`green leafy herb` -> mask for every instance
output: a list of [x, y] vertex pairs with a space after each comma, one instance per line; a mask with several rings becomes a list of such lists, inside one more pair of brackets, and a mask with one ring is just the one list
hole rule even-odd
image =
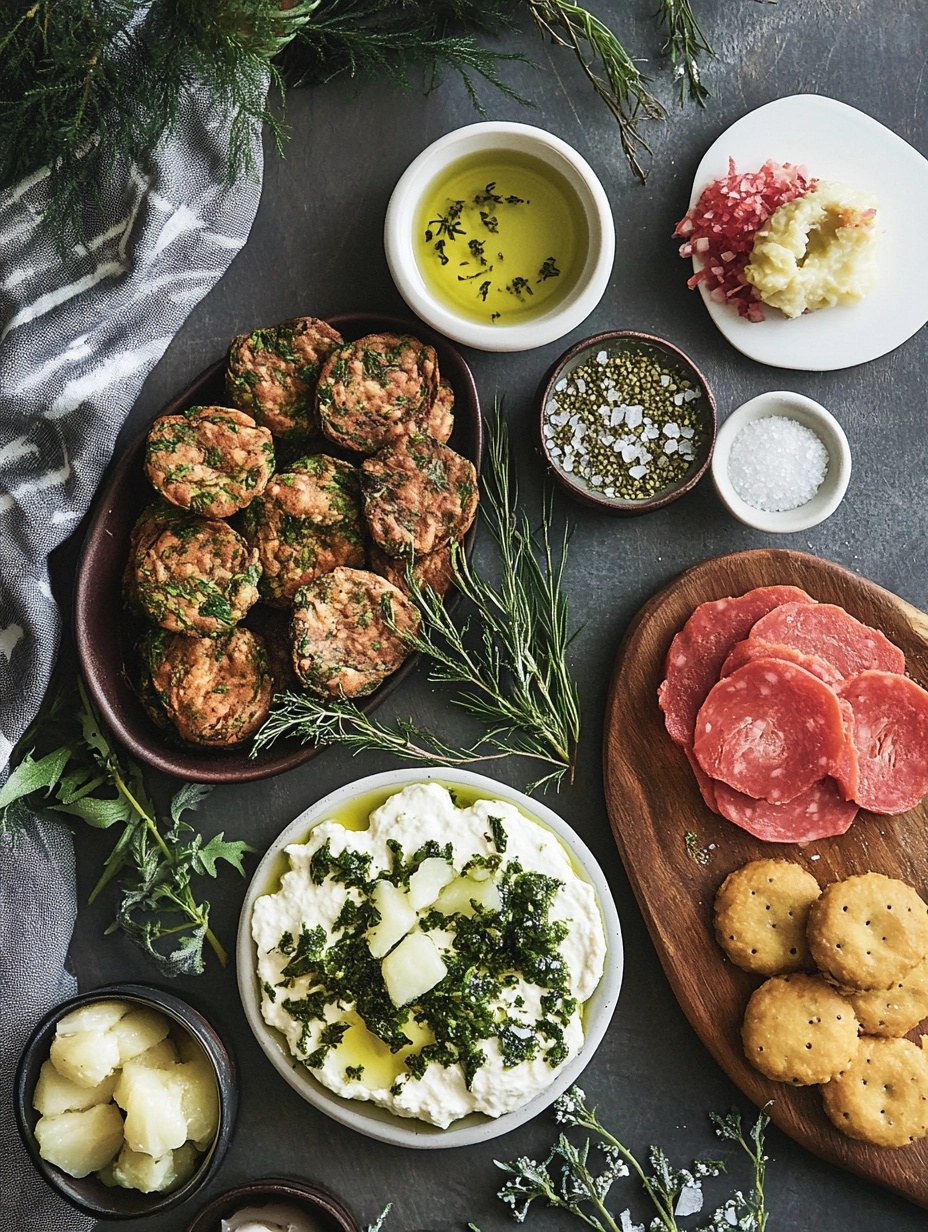
[[[0, 825], [16, 827], [29, 812], [61, 814], [78, 819], [97, 829], [122, 828], [89, 899], [92, 903], [110, 882], [118, 879], [119, 889], [115, 921], [108, 932], [120, 927], [147, 954], [165, 976], [200, 973], [204, 969], [203, 946], [207, 941], [224, 966], [227, 954], [209, 924], [210, 903], [199, 898], [198, 879], [216, 879], [221, 862], [243, 874], [243, 855], [253, 849], [243, 842], [226, 840], [221, 832], [207, 841], [182, 815], [197, 808], [210, 788], [188, 783], [173, 796], [167, 821], [160, 824], [139, 767], [117, 751], [105, 732], [81, 680], [57, 693], [32, 729], [25, 736], [11, 762], [13, 770], [0, 791]], [[37, 756], [37, 747], [55, 746]]]
[[714, 848], [713, 844], [701, 846], [697, 835], [692, 831], [686, 831], [684, 835], [684, 843], [687, 856], [699, 865], [708, 865]]
[[[602, 1162], [598, 1169], [590, 1157], [594, 1144], [589, 1137], [578, 1147], [562, 1132], [546, 1160], [540, 1163], [525, 1157], [496, 1165], [510, 1176], [499, 1195], [517, 1221], [522, 1223], [536, 1198], [603, 1232], [620, 1232], [620, 1224], [607, 1208], [606, 1199], [615, 1180], [635, 1173], [657, 1214], [648, 1225], [653, 1232], [680, 1232], [677, 1213], [697, 1213], [702, 1207], [701, 1183], [705, 1178], [717, 1176], [726, 1169], [723, 1160], [698, 1159], [688, 1168], [675, 1169], [660, 1147], [650, 1147], [647, 1168], [599, 1122], [595, 1108], [588, 1108], [583, 1091], [574, 1086], [554, 1104], [557, 1122], [593, 1134]], [[733, 1111], [724, 1117], [711, 1114], [719, 1138], [738, 1144], [751, 1160], [754, 1168], [753, 1186], [748, 1196], [738, 1191], [717, 1209], [697, 1232], [725, 1232], [735, 1227], [742, 1232], [765, 1232], [768, 1221], [763, 1188], [765, 1175], [764, 1132], [770, 1120], [762, 1110], [746, 1140], [739, 1113]], [[630, 1211], [621, 1215], [621, 1229], [632, 1228]], [[552, 1165], [560, 1165], [560, 1175], [553, 1175]]]
[[704, 55], [712, 57], [714, 53], [704, 37], [688, 0], [660, 0], [657, 16], [658, 24], [667, 32], [667, 39], [662, 49], [663, 53], [670, 57], [674, 77], [677, 81], [681, 105], [688, 95], [702, 107], [708, 98], [708, 91], [702, 83], [700, 74], [699, 59]]
[[567, 533], [556, 551], [552, 544], [552, 508], [547, 502], [537, 534], [520, 508], [506, 430], [498, 415], [488, 423], [487, 460], [481, 480], [483, 516], [499, 551], [499, 584], [471, 567], [460, 547], [452, 544], [452, 563], [456, 585], [474, 613], [475, 636], [470, 636], [469, 622], [458, 628], [440, 597], [408, 576], [409, 589], [424, 618], [419, 632], [406, 638], [411, 649], [421, 652], [429, 661], [432, 679], [458, 686], [453, 702], [485, 722], [489, 730], [472, 746], [459, 750], [411, 721], [399, 721], [391, 728], [372, 719], [349, 701], [322, 702], [300, 693], [279, 697], [254, 742], [254, 753], [286, 735], [319, 744], [342, 743], [356, 750], [381, 750], [407, 760], [458, 766], [513, 755], [538, 760], [551, 768], [529, 788], [558, 786], [565, 776], [572, 780], [581, 721], [576, 684], [566, 660], [569, 644], [567, 599], [561, 586], [567, 555]]

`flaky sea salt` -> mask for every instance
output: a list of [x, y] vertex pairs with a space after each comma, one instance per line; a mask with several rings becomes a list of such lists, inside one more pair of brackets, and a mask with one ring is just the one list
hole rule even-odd
[[813, 498], [824, 480], [828, 469], [829, 454], [823, 442], [811, 429], [786, 416], [767, 416], [748, 423], [736, 436], [731, 447], [728, 463], [728, 476], [738, 496], [753, 508], [766, 512], [784, 512], [799, 508]]

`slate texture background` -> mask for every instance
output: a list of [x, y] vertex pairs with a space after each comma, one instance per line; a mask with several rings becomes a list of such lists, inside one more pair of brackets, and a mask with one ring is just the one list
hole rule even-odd
[[[728, 347], [686, 282], [669, 232], [685, 210], [696, 165], [708, 145], [744, 112], [786, 94], [817, 91], [858, 107], [928, 153], [928, 15], [923, 0], [780, 0], [779, 4], [706, 0], [695, 5], [719, 58], [706, 67], [710, 105], [678, 109], [668, 69], [658, 67], [651, 0], [610, 0], [597, 6], [639, 54], [651, 58], [655, 89], [671, 111], [667, 124], [650, 127], [654, 163], [644, 188], [627, 171], [610, 117], [590, 92], [570, 53], [547, 47], [528, 22], [504, 44], [541, 66], [511, 65], [506, 78], [538, 104], [530, 111], [487, 88], [481, 91], [490, 117], [544, 125], [579, 149], [598, 171], [613, 205], [619, 235], [614, 274], [602, 304], [573, 335], [536, 352], [501, 356], [467, 351], [485, 406], [502, 395], [521, 463], [526, 500], [537, 499], [542, 480], [531, 429], [534, 393], [543, 371], [571, 341], [604, 328], [635, 328], [666, 336], [692, 356], [714, 387], [722, 420], [733, 407], [767, 389], [788, 388], [818, 399], [835, 413], [849, 435], [855, 466], [848, 496], [833, 518], [810, 532], [776, 539], [744, 528], [725, 513], [707, 482], [666, 510], [638, 519], [610, 519], [558, 498], [558, 510], [574, 527], [567, 581], [573, 624], [582, 628], [571, 655], [582, 698], [585, 729], [576, 785], [550, 801], [589, 843], [610, 877], [625, 932], [627, 961], [623, 994], [607, 1039], [586, 1072], [583, 1085], [624, 1142], [640, 1152], [659, 1141], [677, 1162], [719, 1153], [706, 1113], [745, 1103], [701, 1046], [670, 993], [615, 851], [604, 807], [599, 744], [605, 695], [615, 649], [628, 620], [647, 597], [686, 566], [711, 555], [759, 546], [795, 547], [847, 565], [923, 608], [928, 600], [928, 538], [926, 530], [925, 333], [866, 367], [824, 374], [765, 369]], [[345, 81], [289, 96], [291, 139], [283, 161], [269, 152], [263, 199], [251, 239], [221, 284], [194, 312], [146, 384], [116, 449], [142, 430], [168, 398], [219, 356], [234, 333], [302, 313], [403, 312], [380, 247], [382, 219], [391, 188], [410, 160], [432, 139], [476, 118], [460, 83], [449, 79], [431, 96]], [[557, 1131], [547, 1114], [500, 1141], [459, 1151], [412, 1152], [373, 1143], [327, 1120], [279, 1081], [248, 1032], [232, 972], [211, 967], [207, 975], [175, 986], [203, 1006], [234, 1046], [241, 1071], [241, 1106], [236, 1139], [212, 1191], [270, 1173], [295, 1173], [320, 1180], [346, 1197], [365, 1222], [393, 1201], [387, 1232], [453, 1232], [472, 1220], [485, 1232], [499, 1232], [512, 1222], [494, 1195], [500, 1179], [492, 1160], [545, 1154]], [[773, 1130], [769, 1135], [771, 1228], [845, 1232], [924, 1229], [926, 1212], [820, 1161]], [[201, 816], [204, 828], [245, 836], [260, 850], [310, 801], [353, 778], [390, 767], [388, 759], [330, 749], [304, 767], [275, 780], [214, 791]], [[81, 911], [72, 955], [83, 989], [116, 979], [151, 979], [151, 971], [127, 941], [101, 935], [108, 921], [105, 904]], [[454, 736], [463, 722], [419, 667], [380, 715], [407, 715]], [[214, 902], [213, 926], [231, 944], [245, 884], [224, 877]], [[80, 892], [85, 902], [103, 850], [94, 835], [81, 834], [78, 855]], [[177, 1232], [194, 1213], [195, 1202], [163, 1218], [135, 1221], [138, 1232]], [[630, 1204], [638, 1222], [651, 1214], [629, 1181], [615, 1186], [616, 1210]], [[495, 774], [518, 787], [532, 777], [526, 768], [501, 762]], [[528, 1218], [539, 1231], [567, 1226], [563, 1217], [537, 1209]], [[748, 1172], [733, 1158], [731, 1186], [747, 1186]], [[62, 563], [61, 598], [66, 604], [71, 550]], [[912, 245], [924, 244], [923, 220], [913, 217]], [[707, 1185], [709, 1201], [728, 1192], [728, 1181]]]

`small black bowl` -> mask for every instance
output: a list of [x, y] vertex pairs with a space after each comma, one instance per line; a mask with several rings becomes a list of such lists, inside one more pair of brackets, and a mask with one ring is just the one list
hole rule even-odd
[[360, 1232], [360, 1226], [350, 1209], [339, 1197], [316, 1183], [292, 1178], [265, 1178], [240, 1185], [217, 1196], [201, 1210], [187, 1227], [186, 1232], [218, 1232], [221, 1220], [228, 1218], [246, 1207], [285, 1203], [303, 1211], [319, 1228], [321, 1232]]
[[[234, 1062], [224, 1043], [206, 1018], [197, 1010], [171, 993], [146, 985], [116, 983], [76, 996], [54, 1008], [39, 1022], [22, 1052], [14, 1082], [14, 1099], [17, 1122], [27, 1152], [46, 1182], [72, 1205], [100, 1220], [149, 1216], [173, 1208], [204, 1186], [215, 1174], [231, 1142], [238, 1097]], [[58, 1021], [72, 1010], [103, 999], [120, 1000], [160, 1012], [188, 1033], [200, 1046], [213, 1069], [218, 1085], [220, 1108], [219, 1127], [212, 1144], [203, 1155], [195, 1172], [182, 1186], [169, 1192], [148, 1194], [128, 1189], [107, 1187], [94, 1173], [82, 1178], [71, 1177], [41, 1157], [34, 1130], [39, 1117], [31, 1102], [42, 1064], [47, 1060]]]
[[[537, 431], [540, 451], [555, 482], [576, 500], [599, 511], [622, 516], [633, 516], [662, 508], [692, 489], [709, 469], [716, 437], [717, 417], [715, 400], [706, 380], [693, 361], [674, 345], [656, 336], [629, 330], [605, 332], [582, 340], [572, 346], [555, 362], [542, 379], [537, 395], [538, 409]], [[681, 478], [658, 489], [650, 496], [637, 499], [626, 499], [608, 495], [585, 481], [580, 475], [567, 471], [551, 449], [552, 442], [545, 434], [549, 404], [557, 400], [558, 386], [562, 380], [569, 381], [576, 369], [595, 360], [602, 351], [610, 357], [628, 353], [642, 355], [667, 368], [669, 374], [682, 376], [700, 396], [687, 404], [696, 412], [705, 436], [687, 471]], [[618, 433], [621, 428], [609, 428], [610, 433]]]

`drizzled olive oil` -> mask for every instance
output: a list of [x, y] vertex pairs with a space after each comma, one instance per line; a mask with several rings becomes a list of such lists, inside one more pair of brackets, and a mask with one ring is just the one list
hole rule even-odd
[[576, 286], [587, 256], [589, 234], [584, 208], [571, 184], [555, 168], [530, 155], [504, 150], [471, 154], [448, 166], [425, 190], [414, 223], [414, 250], [419, 271], [431, 294], [456, 315], [479, 323], [511, 324], [542, 316], [563, 301]]

